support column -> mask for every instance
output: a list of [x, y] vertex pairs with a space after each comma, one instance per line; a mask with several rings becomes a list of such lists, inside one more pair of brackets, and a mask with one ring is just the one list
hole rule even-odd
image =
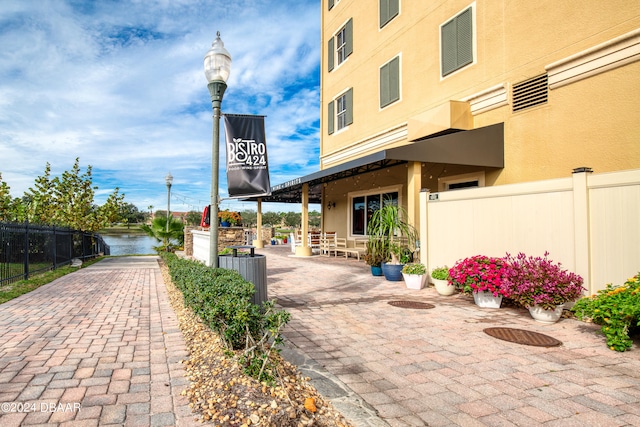
[[253, 242], [253, 246], [257, 248], [264, 248], [264, 244], [262, 236], [262, 199], [258, 197], [257, 206], [257, 217], [256, 221], [257, 223], [257, 227], [256, 231], [257, 237]]
[[420, 217], [419, 223], [420, 227], [419, 233], [420, 245], [419, 261], [427, 267], [427, 271], [430, 272], [432, 268], [429, 264], [428, 251], [428, 207], [430, 191], [429, 189], [424, 189], [419, 193]]
[[421, 186], [421, 162], [409, 162], [407, 170], [407, 210], [409, 218], [408, 219], [409, 223], [415, 227], [418, 232], [420, 231], [420, 205], [419, 201]]
[[302, 246], [296, 247], [295, 256], [312, 256], [312, 249], [309, 245], [308, 240], [308, 235], [309, 231], [308, 224], [308, 215], [309, 193], [309, 187], [307, 182], [302, 185], [302, 198], [301, 233]]

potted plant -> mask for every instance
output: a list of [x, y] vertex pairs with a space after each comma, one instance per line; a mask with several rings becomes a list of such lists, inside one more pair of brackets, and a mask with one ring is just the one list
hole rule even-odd
[[535, 320], [544, 323], [554, 323], [560, 319], [565, 304], [576, 300], [581, 296], [584, 289], [582, 277], [567, 270], [563, 270], [560, 263], [555, 263], [547, 257], [549, 252], [545, 252], [544, 257], [533, 257], [520, 253], [515, 257], [508, 254], [505, 258], [508, 265], [507, 273], [504, 279], [504, 285], [511, 299], [528, 309]]
[[227, 227], [233, 225], [239, 225], [242, 221], [241, 217], [239, 213], [226, 210], [218, 212], [218, 217], [222, 226]]
[[435, 288], [439, 295], [448, 296], [453, 294], [456, 292], [456, 288], [450, 280], [449, 267], [444, 266], [442, 267], [438, 267], [433, 269], [431, 273], [431, 278]]
[[427, 274], [426, 268], [424, 264], [420, 263], [409, 263], [404, 265], [401, 271], [404, 280], [407, 288], [412, 289], [422, 289], [424, 285], [425, 278]]
[[364, 255], [364, 260], [366, 264], [370, 266], [372, 275], [375, 276], [383, 276], [381, 265], [384, 259], [381, 246], [376, 241], [368, 240], [366, 246], [366, 251]]
[[449, 270], [449, 275], [454, 286], [461, 288], [465, 294], [472, 294], [475, 302], [479, 307], [490, 308], [499, 308], [503, 297], [509, 297], [509, 291], [503, 284], [503, 280], [506, 274], [507, 266], [503, 258], [492, 257], [481, 255], [477, 255], [456, 262], [454, 266]]
[[407, 220], [408, 215], [405, 209], [396, 205], [390, 201], [385, 201], [380, 209], [374, 212], [368, 224], [368, 229], [369, 241], [377, 245], [383, 258], [381, 265], [383, 273], [386, 279], [392, 281], [398, 281], [402, 280], [402, 276], [401, 271], [404, 264], [412, 261], [417, 237], [417, 231]]

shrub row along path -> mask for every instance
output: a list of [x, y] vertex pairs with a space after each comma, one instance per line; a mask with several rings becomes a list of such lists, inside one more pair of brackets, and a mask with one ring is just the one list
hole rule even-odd
[[[284, 355], [303, 367], [318, 389], [357, 426], [507, 426], [511, 425], [614, 426], [640, 426], [640, 348], [636, 340], [631, 351], [619, 354], [608, 349], [596, 326], [568, 318], [549, 326], [534, 322], [526, 311], [509, 308], [479, 309], [468, 296], [439, 297], [433, 289], [407, 290], [402, 282], [388, 282], [372, 275], [361, 261], [322, 257], [294, 258], [286, 247], [270, 247], [257, 251], [267, 255], [269, 295], [293, 314], [285, 333], [288, 349]], [[0, 306], [0, 403], [10, 403], [0, 411], [0, 426], [43, 425], [78, 426], [110, 425], [195, 426], [186, 398], [179, 394], [188, 386], [181, 360], [187, 357], [185, 346], [155, 257], [111, 258], [62, 278]], [[563, 342], [559, 347], [532, 347], [501, 341], [484, 334], [483, 328], [497, 326], [513, 327], [543, 333]], [[435, 307], [426, 311], [389, 306], [390, 300], [407, 300], [432, 303]], [[18, 407], [22, 403], [38, 406]]]

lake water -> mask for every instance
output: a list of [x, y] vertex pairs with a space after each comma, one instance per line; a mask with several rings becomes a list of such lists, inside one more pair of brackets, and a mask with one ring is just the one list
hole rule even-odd
[[110, 245], [110, 255], [114, 256], [123, 255], [130, 255], [151, 254], [156, 255], [157, 253], [152, 247], [163, 244], [152, 237], [146, 235], [136, 234], [101, 234], [106, 244]]

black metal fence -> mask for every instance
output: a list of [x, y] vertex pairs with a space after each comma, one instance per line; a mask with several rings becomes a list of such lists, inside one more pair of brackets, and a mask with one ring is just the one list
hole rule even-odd
[[0, 222], [0, 286], [27, 278], [34, 273], [52, 270], [71, 263], [73, 258], [84, 259], [91, 258], [101, 255], [110, 255], [110, 249], [99, 234], [51, 226], [34, 225], [27, 223], [6, 223]]

